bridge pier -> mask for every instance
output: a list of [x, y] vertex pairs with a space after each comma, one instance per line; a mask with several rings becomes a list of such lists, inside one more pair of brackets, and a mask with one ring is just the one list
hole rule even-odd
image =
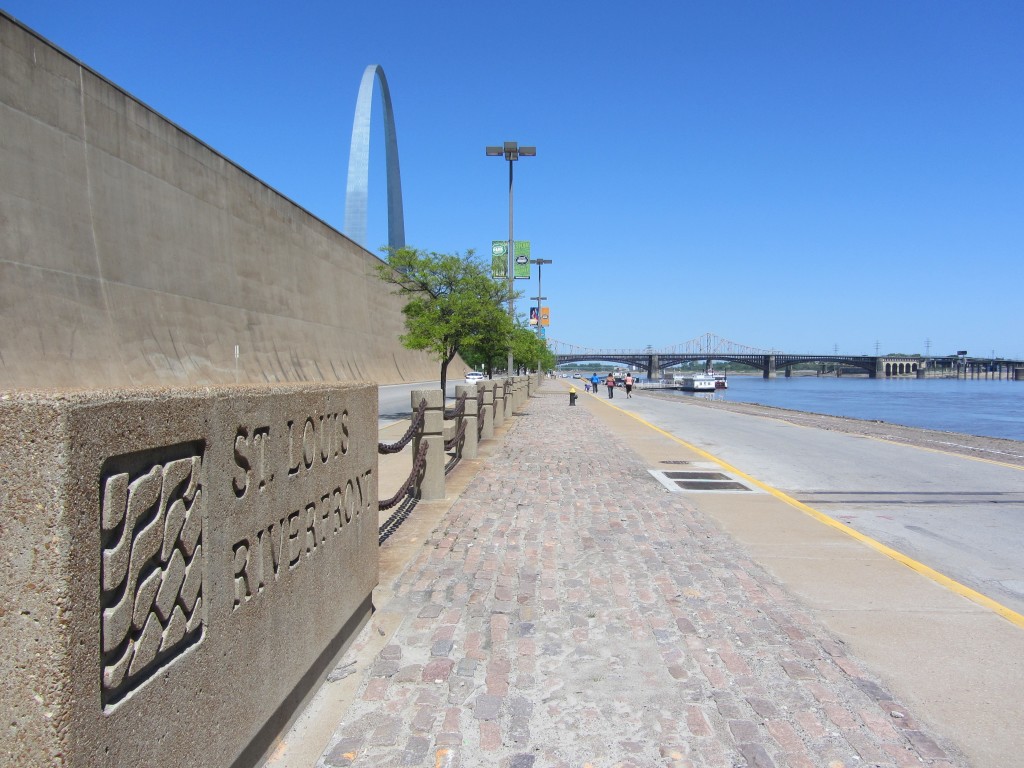
[[763, 378], [768, 379], [772, 379], [777, 377], [777, 374], [774, 354], [764, 355], [764, 369]]
[[658, 354], [653, 354], [649, 356], [647, 369], [648, 381], [653, 381], [661, 378], [660, 373]]

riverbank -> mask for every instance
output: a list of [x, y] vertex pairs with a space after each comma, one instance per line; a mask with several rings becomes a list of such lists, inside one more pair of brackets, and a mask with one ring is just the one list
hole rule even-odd
[[691, 397], [682, 398], [676, 395], [639, 390], [639, 395], [680, 403], [685, 406], [711, 408], [776, 419], [799, 425], [880, 439], [1020, 466], [1024, 466], [1024, 442], [1013, 440], [910, 427], [879, 420], [866, 420], [840, 416], [833, 416], [770, 406]]

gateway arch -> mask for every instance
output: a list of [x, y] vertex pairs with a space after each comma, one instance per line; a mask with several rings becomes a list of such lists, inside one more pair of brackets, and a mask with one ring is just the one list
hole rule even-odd
[[388, 210], [388, 244], [392, 249], [405, 247], [404, 218], [397, 141], [393, 111], [388, 84], [382, 66], [370, 64], [364, 71], [358, 94], [350, 147], [345, 210], [345, 234], [366, 249], [370, 134], [373, 84], [375, 79], [379, 82], [382, 99], [385, 135], [386, 175]]

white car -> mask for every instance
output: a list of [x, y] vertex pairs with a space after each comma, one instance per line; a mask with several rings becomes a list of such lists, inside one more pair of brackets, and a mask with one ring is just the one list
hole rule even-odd
[[485, 375], [482, 373], [474, 371], [470, 371], [466, 373], [465, 381], [467, 385], [473, 385], [485, 379]]

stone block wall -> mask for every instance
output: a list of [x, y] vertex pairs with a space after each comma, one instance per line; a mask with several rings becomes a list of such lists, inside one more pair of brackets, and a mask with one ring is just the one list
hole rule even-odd
[[[440, 365], [425, 354], [403, 348], [397, 337], [403, 332], [402, 301], [374, 275], [379, 259], [139, 101], [0, 11], [0, 328], [0, 387], [92, 387], [363, 380], [384, 383], [437, 379]], [[338, 168], [338, 195], [344, 195], [344, 177]]]

